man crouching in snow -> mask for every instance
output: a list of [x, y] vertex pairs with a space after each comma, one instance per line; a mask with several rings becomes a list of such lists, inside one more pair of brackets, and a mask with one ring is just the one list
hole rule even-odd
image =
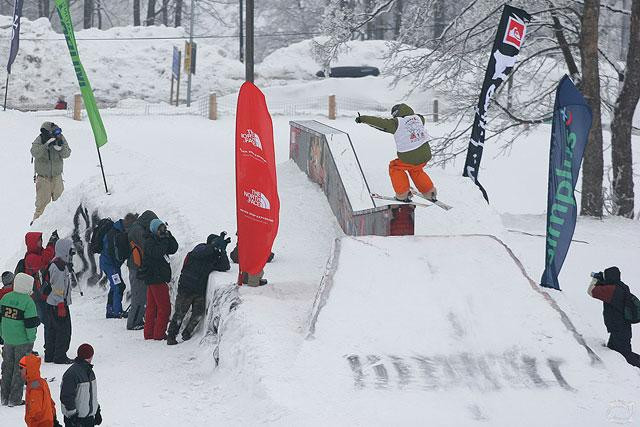
[[604, 322], [610, 335], [607, 347], [623, 355], [627, 362], [632, 366], [640, 367], [640, 356], [632, 351], [631, 343], [632, 333], [631, 322], [625, 318], [625, 302], [631, 300], [631, 293], [628, 286], [621, 281], [620, 270], [616, 267], [610, 267], [599, 273], [592, 273], [593, 278], [588, 289], [588, 294], [594, 298], [603, 301], [603, 312]]
[[436, 189], [428, 174], [424, 170], [425, 165], [432, 158], [431, 150], [424, 127], [425, 120], [424, 116], [414, 113], [413, 109], [405, 104], [396, 104], [391, 110], [393, 118], [390, 119], [372, 116], [359, 116], [355, 118], [356, 123], [364, 123], [379, 130], [393, 134], [396, 144], [398, 157], [389, 163], [389, 173], [395, 193], [395, 199], [404, 202], [409, 202], [411, 195], [408, 174], [422, 195], [431, 200], [436, 200]]
[[172, 345], [178, 344], [176, 338], [184, 318], [190, 307], [192, 312], [189, 322], [182, 332], [182, 337], [185, 341], [190, 339], [196, 327], [204, 315], [206, 292], [209, 275], [214, 271], [228, 271], [231, 267], [225, 250], [231, 238], [225, 238], [227, 233], [223, 232], [219, 235], [213, 234], [207, 237], [207, 242], [198, 244], [185, 258], [179, 281], [178, 293], [175, 304], [174, 314], [168, 329], [167, 344]]

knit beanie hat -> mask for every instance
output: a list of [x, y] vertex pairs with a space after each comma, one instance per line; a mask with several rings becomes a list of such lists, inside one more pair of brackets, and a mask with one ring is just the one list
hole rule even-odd
[[620, 271], [617, 267], [613, 266], [604, 270], [604, 277], [606, 282], [609, 283], [616, 282], [620, 281]]
[[32, 293], [34, 280], [32, 276], [24, 273], [18, 273], [14, 279], [14, 286], [13, 290], [18, 293], [30, 295]]
[[83, 343], [85, 344], [80, 345], [77, 350], [77, 357], [84, 360], [88, 360], [92, 358], [94, 354], [94, 350], [92, 346], [87, 343]]
[[2, 283], [3, 286], [7, 286], [12, 284], [14, 280], [14, 275], [13, 273], [9, 271], [4, 271], [6, 272], [3, 272], [1, 277]]
[[152, 234], [156, 234], [158, 230], [161, 225], [166, 224], [161, 220], [156, 218], [152, 220], [150, 224], [150, 230]]

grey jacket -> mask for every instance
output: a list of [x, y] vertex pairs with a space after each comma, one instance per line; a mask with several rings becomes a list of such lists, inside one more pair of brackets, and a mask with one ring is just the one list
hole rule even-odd
[[63, 301], [67, 305], [71, 305], [71, 282], [70, 271], [68, 265], [72, 260], [71, 250], [74, 246], [70, 238], [57, 240], [55, 247], [55, 257], [53, 261], [49, 266], [49, 272], [51, 288], [51, 292], [47, 298], [48, 305], [56, 306]]
[[[32, 144], [31, 153], [34, 159], [35, 173], [40, 176], [51, 177], [60, 176], [63, 172], [63, 159], [70, 158], [71, 150], [64, 136], [60, 135], [58, 138], [63, 142], [61, 146], [58, 146], [54, 143], [47, 145], [47, 141], [43, 141], [43, 136], [39, 135]], [[52, 122], [44, 122], [41, 127], [51, 132], [53, 131], [54, 125]], [[58, 151], [56, 148], [60, 148]]]
[[97, 387], [96, 378], [93, 369], [93, 365], [84, 360], [76, 358], [74, 362], [68, 370], [64, 373], [61, 386], [60, 399], [62, 412], [65, 417], [71, 417], [76, 414], [81, 418], [94, 417], [99, 407], [97, 396]]

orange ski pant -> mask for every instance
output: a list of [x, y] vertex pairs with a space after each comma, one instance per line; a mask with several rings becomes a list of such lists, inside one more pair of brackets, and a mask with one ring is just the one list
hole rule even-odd
[[410, 188], [409, 177], [408, 179], [407, 172], [419, 192], [425, 193], [431, 190], [434, 186], [432, 181], [429, 176], [424, 170], [426, 163], [422, 163], [417, 165], [410, 164], [403, 162], [399, 159], [395, 159], [389, 163], [389, 173], [395, 193], [400, 195], [409, 192]]

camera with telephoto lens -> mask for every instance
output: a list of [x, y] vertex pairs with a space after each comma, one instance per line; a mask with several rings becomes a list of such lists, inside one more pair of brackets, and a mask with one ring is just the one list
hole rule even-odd
[[600, 282], [604, 282], [604, 273], [602, 272], [591, 272], [590, 275], [593, 278], [599, 281]]

